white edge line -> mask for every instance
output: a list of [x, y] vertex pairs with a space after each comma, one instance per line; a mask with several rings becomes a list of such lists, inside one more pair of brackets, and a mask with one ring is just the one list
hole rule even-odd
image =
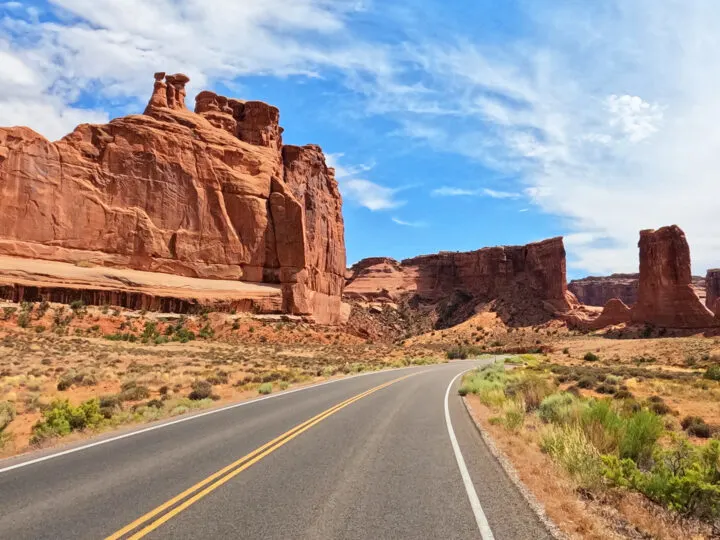
[[[75, 447], [5, 467], [0, 469], [0, 474], [81, 451], [152, 431], [236, 408], [252, 404], [269, 399], [288, 395], [293, 393], [307, 390], [330, 384], [350, 380], [359, 377], [415, 368], [423, 366], [408, 366], [406, 367], [375, 371], [318, 383], [311, 385], [237, 403], [200, 413], [165, 422], [98, 441]], [[446, 363], [436, 365], [448, 365]], [[15, 459], [11, 457], [7, 460]]]
[[469, 370], [466, 370], [456, 375], [449, 384], [446, 391], [444, 405], [445, 418], [450, 439], [466, 492], [481, 536], [482, 540], [494, 540], [494, 537], [481, 505], [461, 451], [451, 421], [448, 402], [450, 390], [457, 379]]

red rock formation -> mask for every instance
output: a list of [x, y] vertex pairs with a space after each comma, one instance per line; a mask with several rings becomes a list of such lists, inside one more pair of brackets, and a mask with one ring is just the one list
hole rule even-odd
[[652, 324], [656, 326], [674, 328], [705, 328], [717, 325], [712, 312], [701, 303], [691, 284], [690, 257], [689, 247], [683, 232], [678, 226], [674, 225], [654, 230], [644, 230], [640, 232], [640, 274], [638, 292], [638, 299], [631, 311], [632, 322]]
[[573, 310], [563, 317], [568, 322], [569, 326], [586, 330], [596, 330], [611, 326], [631, 322], [631, 310], [621, 299], [613, 298], [608, 301], [600, 313], [597, 312], [598, 307], [591, 307], [583, 306]]
[[[628, 307], [636, 302], [639, 279], [639, 274], [612, 274], [608, 276], [590, 276], [585, 278], [569, 281], [568, 288], [582, 304], [592, 306], [603, 306], [611, 299], [616, 298], [622, 300]], [[705, 301], [705, 278], [697, 276], [692, 276], [692, 285], [696, 293], [702, 301]]]
[[720, 315], [720, 303], [717, 301], [720, 300], [720, 269], [708, 269], [706, 276], [706, 306], [717, 315]]
[[562, 238], [554, 238], [524, 246], [492, 247], [470, 252], [444, 252], [407, 259], [398, 264], [395, 260], [378, 258], [361, 261], [353, 267], [345, 291], [346, 297], [373, 301], [398, 299], [412, 294], [426, 302], [440, 302], [455, 294], [465, 295], [468, 303], [475, 304], [494, 301], [507, 322], [520, 324], [529, 320], [535, 322], [554, 313], [568, 311], [577, 301], [567, 289], [565, 254]]
[[105, 125], [81, 125], [72, 133], [53, 144], [28, 128], [0, 128], [0, 254], [70, 262], [87, 261], [97, 264], [209, 278], [218, 278], [283, 284], [285, 311], [294, 314], [313, 315], [322, 322], [337, 322], [341, 317], [340, 302], [345, 262], [341, 200], [334, 177], [318, 147], [289, 148], [283, 151], [278, 109], [263, 103], [234, 100], [206, 92], [199, 94], [196, 114], [184, 107], [187, 76], [158, 73], [146, 114], [118, 118]]
[[605, 306], [608, 301], [614, 298], [619, 299], [624, 303], [628, 305], [634, 304], [637, 298], [638, 278], [639, 274], [613, 274], [609, 276], [591, 276], [580, 279], [569, 281], [568, 288], [577, 298], [582, 304], [593, 306]]

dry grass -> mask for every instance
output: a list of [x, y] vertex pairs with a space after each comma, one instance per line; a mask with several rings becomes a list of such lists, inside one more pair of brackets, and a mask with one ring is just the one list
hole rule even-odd
[[[57, 399], [67, 399], [74, 405], [95, 397], [119, 395], [123, 384], [132, 383], [148, 388], [148, 397], [122, 402], [122, 409], [105, 427], [110, 428], [120, 423], [143, 421], [182, 412], [189, 407], [203, 407], [255, 397], [261, 385], [271, 384], [274, 392], [331, 378], [373, 370], [441, 360], [440, 355], [430, 360], [428, 350], [418, 347], [404, 349], [390, 345], [370, 344], [337, 328], [323, 327], [296, 320], [211, 313], [182, 319], [182, 327], [197, 336], [188, 342], [170, 341], [181, 320], [177, 316], [119, 310], [113, 308], [52, 305], [24, 306], [6, 304], [0, 307], [0, 321], [0, 401], [12, 402], [17, 414], [7, 428], [0, 456], [27, 450], [35, 423], [42, 418], [42, 411]], [[189, 403], [187, 399], [196, 381], [210, 381], [213, 398]], [[133, 334], [135, 342], [110, 340], [106, 337], [115, 334]], [[24, 328], [18, 327], [18, 319], [23, 312], [29, 313], [30, 324]], [[208, 327], [212, 336], [201, 340], [200, 332]], [[160, 403], [160, 408], [146, 406], [149, 402]]]

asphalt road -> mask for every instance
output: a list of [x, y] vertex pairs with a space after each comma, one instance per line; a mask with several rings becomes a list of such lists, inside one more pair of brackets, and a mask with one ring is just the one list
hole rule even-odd
[[486, 448], [456, 393], [457, 379], [448, 394], [449, 431], [445, 411], [446, 390], [454, 377], [475, 364], [464, 362], [375, 373], [276, 396], [150, 429], [103, 437], [103, 443], [88, 447], [87, 443], [53, 451], [0, 462], [0, 539], [194, 538], [333, 539], [537, 539], [550, 538], [530, 508]]

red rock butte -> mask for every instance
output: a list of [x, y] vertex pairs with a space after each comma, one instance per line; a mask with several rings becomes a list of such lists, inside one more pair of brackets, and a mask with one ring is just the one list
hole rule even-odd
[[493, 302], [493, 307], [508, 324], [517, 325], [537, 323], [569, 310], [578, 302], [567, 289], [565, 251], [562, 238], [558, 237], [522, 246], [507, 246], [491, 247], [469, 252], [444, 252], [416, 257], [398, 262], [392, 259], [379, 257], [361, 260], [350, 269], [345, 294], [347, 298], [366, 301], [393, 302], [410, 297], [429, 303], [441, 302], [454, 294], [466, 296], [468, 306], [472, 308], [478, 304]]
[[341, 301], [345, 270], [345, 249], [341, 199], [333, 169], [327, 167], [321, 148], [311, 145], [301, 147], [283, 145], [278, 109], [262, 102], [231, 99], [206, 91], [198, 94], [194, 113], [185, 106], [187, 75], [157, 73], [152, 96], [144, 114], [117, 118], [104, 125], [81, 125], [56, 143], [25, 127], [0, 128], [0, 255], [123, 268], [198, 278], [276, 284], [282, 293], [281, 312], [310, 316], [320, 323], [338, 323], [348, 314]]
[[[676, 224], [655, 230], [640, 230], [639, 251], [639, 261], [640, 271], [637, 283], [637, 298], [631, 309], [617, 297], [609, 300], [600, 314], [584, 311], [580, 309], [566, 317], [570, 324], [587, 329], [597, 329], [616, 324], [626, 323], [643, 324], [666, 328], [685, 329], [706, 329], [720, 326], [720, 321], [703, 303], [698, 295], [698, 287], [692, 284], [690, 250], [684, 233]], [[708, 291], [708, 306], [716, 302], [714, 288], [714, 273], [710, 270], [706, 279]]]

